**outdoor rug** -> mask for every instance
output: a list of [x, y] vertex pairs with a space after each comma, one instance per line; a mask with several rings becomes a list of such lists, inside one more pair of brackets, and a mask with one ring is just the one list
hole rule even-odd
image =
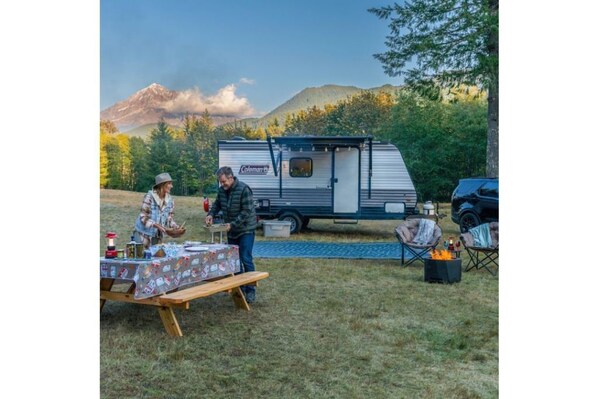
[[[341, 243], [321, 242], [279, 241], [255, 241], [252, 255], [256, 258], [334, 258], [357, 259], [401, 259], [401, 245], [399, 242], [393, 243]], [[405, 259], [410, 259], [412, 255], [405, 251]]]

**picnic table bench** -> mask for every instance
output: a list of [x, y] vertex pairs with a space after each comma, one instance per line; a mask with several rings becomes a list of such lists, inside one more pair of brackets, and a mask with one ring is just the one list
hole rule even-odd
[[270, 273], [255, 271], [212, 279], [191, 287], [177, 290], [152, 297], [140, 299], [135, 299], [133, 294], [135, 283], [132, 283], [127, 292], [111, 292], [115, 279], [109, 278], [100, 278], [100, 312], [107, 300], [126, 302], [154, 306], [158, 308], [159, 314], [167, 333], [172, 336], [182, 336], [183, 334], [175, 315], [174, 308], [189, 309], [189, 301], [222, 292], [229, 292], [237, 309], [251, 310], [240, 287], [244, 285], [257, 285], [258, 281], [268, 277]]

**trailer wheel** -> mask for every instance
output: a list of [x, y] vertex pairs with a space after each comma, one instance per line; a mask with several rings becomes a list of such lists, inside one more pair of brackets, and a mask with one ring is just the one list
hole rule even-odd
[[293, 234], [297, 233], [301, 230], [302, 226], [302, 221], [300, 217], [295, 213], [291, 212], [284, 212], [284, 213], [280, 215], [278, 219], [282, 221], [289, 221], [291, 224], [290, 229], [290, 233]]

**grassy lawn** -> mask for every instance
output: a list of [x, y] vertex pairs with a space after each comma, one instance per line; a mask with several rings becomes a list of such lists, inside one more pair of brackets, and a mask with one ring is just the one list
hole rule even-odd
[[[226, 293], [194, 301], [188, 311], [176, 311], [185, 337], [173, 339], [166, 334], [155, 308], [131, 304], [108, 302], [100, 316], [101, 396], [108, 398], [227, 398], [239, 395], [245, 398], [493, 398], [498, 396], [498, 278], [483, 270], [464, 273], [460, 283], [451, 285], [423, 283], [423, 266], [418, 262], [404, 269], [397, 260], [298, 259], [256, 259], [256, 269], [271, 273], [258, 287], [257, 300], [250, 312], [237, 311]], [[399, 221], [365, 221], [355, 225], [335, 225], [330, 221], [313, 220], [307, 232], [291, 236], [291, 240], [382, 242], [398, 242], [392, 231]], [[119, 235], [119, 247], [126, 243], [144, 194], [102, 189], [100, 231], [115, 230]], [[187, 234], [178, 240], [208, 240], [208, 234], [202, 229], [204, 214], [200, 198], [176, 197], [175, 221], [187, 221]], [[458, 236], [458, 227], [447, 217], [441, 220], [444, 236]], [[444, 204], [439, 212], [449, 214], [448, 204]], [[106, 245], [100, 238], [100, 255]]]

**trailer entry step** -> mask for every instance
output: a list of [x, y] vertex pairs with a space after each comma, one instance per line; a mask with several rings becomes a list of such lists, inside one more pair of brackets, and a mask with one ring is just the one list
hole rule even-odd
[[358, 224], [359, 220], [355, 219], [350, 219], [340, 220], [334, 219], [333, 222], [335, 224]]

